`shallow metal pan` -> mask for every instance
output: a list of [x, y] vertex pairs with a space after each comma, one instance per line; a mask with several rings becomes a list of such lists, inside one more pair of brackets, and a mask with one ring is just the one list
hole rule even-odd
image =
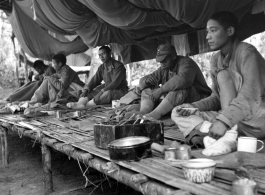
[[130, 136], [132, 137], [128, 137], [116, 140], [111, 142], [108, 146], [110, 158], [111, 160], [120, 161], [138, 161], [144, 158], [152, 156], [151, 147], [151, 142], [150, 138], [141, 136]]

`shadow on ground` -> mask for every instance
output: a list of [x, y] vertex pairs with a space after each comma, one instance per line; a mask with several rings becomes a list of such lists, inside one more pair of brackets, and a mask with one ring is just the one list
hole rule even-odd
[[[19, 138], [19, 136], [13, 132], [9, 132], [8, 139], [10, 159], [10, 163], [8, 168], [4, 168], [1, 163], [0, 168], [0, 195], [40, 195], [44, 194], [43, 185], [42, 162], [40, 144], [36, 143], [28, 138], [25, 137]], [[69, 159], [66, 155], [52, 150], [52, 167], [54, 191], [51, 195], [101, 195], [140, 195], [140, 193], [135, 191], [131, 188], [117, 182], [117, 181], [107, 177], [94, 169], [89, 169], [87, 176], [90, 182], [94, 183], [98, 180], [97, 184], [92, 184], [88, 182], [88, 187], [85, 187], [86, 179], [82, 175], [78, 162], [73, 159]], [[86, 168], [84, 164], [80, 162], [83, 172]], [[1, 150], [0, 152], [0, 164], [1, 162]]]

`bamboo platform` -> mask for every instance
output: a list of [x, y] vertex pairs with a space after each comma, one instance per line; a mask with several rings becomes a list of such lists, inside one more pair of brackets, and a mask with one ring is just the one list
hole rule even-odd
[[[44, 194], [50, 194], [53, 190], [53, 185], [52, 181], [50, 148], [63, 153], [91, 167], [144, 194], [157, 195], [173, 194], [182, 195], [196, 194], [201, 195], [231, 195], [231, 182], [236, 179], [234, 171], [225, 169], [217, 168], [214, 179], [210, 183], [198, 184], [193, 183], [186, 180], [182, 172], [181, 167], [174, 167], [162, 158], [160, 154], [153, 152], [153, 157], [144, 159], [138, 162], [128, 162], [124, 161], [112, 162], [109, 157], [108, 150], [103, 150], [96, 147], [94, 143], [93, 130], [81, 130], [70, 126], [67, 120], [60, 120], [53, 117], [45, 117], [30, 119], [25, 119], [17, 115], [0, 115], [0, 131], [2, 147], [2, 153], [3, 165], [8, 166], [8, 144], [6, 138], [9, 130], [15, 131], [19, 136], [26, 136], [42, 144], [43, 164], [45, 183]], [[265, 194], [265, 170], [260, 169], [252, 172], [257, 181], [259, 186], [259, 194]], [[166, 144], [175, 138], [180, 141], [184, 138], [180, 136], [179, 132], [169, 128], [165, 130]], [[100, 114], [104, 117], [104, 112]], [[89, 119], [94, 119], [91, 115]]]
[[180, 130], [174, 127], [173, 128], [171, 127], [165, 127], [164, 137], [167, 139], [172, 140], [176, 140], [181, 142], [185, 142], [185, 139], [183, 135], [180, 131]]

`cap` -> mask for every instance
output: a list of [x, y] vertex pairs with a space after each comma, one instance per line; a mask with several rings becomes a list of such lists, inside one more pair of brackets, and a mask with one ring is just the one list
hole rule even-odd
[[176, 54], [176, 51], [174, 46], [170, 44], [162, 44], [164, 45], [159, 45], [157, 49], [156, 62], [160, 62], [164, 60], [167, 55], [172, 54]]

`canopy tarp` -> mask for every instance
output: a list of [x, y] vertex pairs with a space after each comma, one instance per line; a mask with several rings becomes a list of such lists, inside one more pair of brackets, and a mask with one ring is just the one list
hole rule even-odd
[[[192, 55], [209, 51], [205, 38], [206, 35], [205, 28], [208, 18], [214, 13], [220, 11], [230, 11], [236, 14], [240, 22], [239, 31], [239, 38], [244, 39], [254, 34], [265, 30], [265, 19], [263, 11], [257, 4], [262, 3], [260, 0], [208, 0], [201, 1], [193, 0], [75, 0], [14, 0], [10, 20], [16, 36], [25, 51], [32, 56], [50, 60], [52, 55], [59, 52], [63, 52], [66, 54], [80, 53], [85, 51], [89, 47], [93, 47], [105, 45], [111, 45], [115, 53], [121, 55], [124, 63], [128, 63], [147, 59], [151, 59], [155, 57], [157, 46], [162, 43], [171, 43], [175, 45], [177, 52], [183, 55]], [[51, 32], [56, 35], [64, 36], [75, 35], [76, 39], [63, 42], [51, 35]], [[252, 13], [253, 4], [261, 10]]]

